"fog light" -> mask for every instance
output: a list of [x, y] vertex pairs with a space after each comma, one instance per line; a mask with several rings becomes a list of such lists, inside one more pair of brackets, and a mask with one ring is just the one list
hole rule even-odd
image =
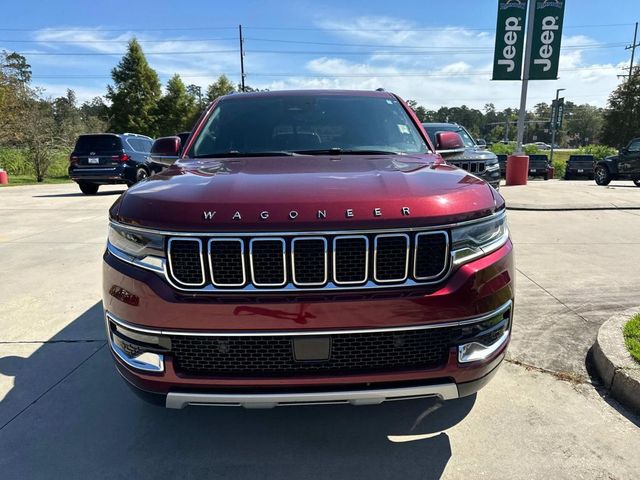
[[107, 315], [107, 330], [109, 343], [113, 351], [118, 357], [122, 361], [129, 366], [136, 369], [151, 372], [159, 373], [164, 371], [164, 354], [170, 350], [171, 343], [169, 338], [151, 334], [135, 331], [115, 323], [111, 315]]
[[493, 343], [489, 345], [485, 345], [479, 342], [472, 342], [458, 346], [458, 361], [461, 363], [466, 363], [488, 359], [505, 344], [509, 336], [509, 332], [506, 328], [502, 335]]

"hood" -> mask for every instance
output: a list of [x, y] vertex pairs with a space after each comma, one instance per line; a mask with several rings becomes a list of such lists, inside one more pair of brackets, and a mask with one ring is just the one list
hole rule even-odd
[[490, 187], [481, 180], [458, 169], [440, 163], [437, 155], [403, 156], [394, 155], [346, 156], [319, 156], [271, 157], [180, 161], [166, 170], [136, 185], [123, 194], [112, 208], [111, 215], [114, 220], [135, 225], [178, 231], [209, 231], [220, 229], [231, 231], [259, 230], [264, 231], [333, 230], [359, 228], [383, 228], [434, 225], [467, 220], [490, 214], [498, 208]]
[[459, 152], [448, 153], [442, 157], [448, 162], [465, 161], [488, 161], [493, 160], [497, 162], [497, 156], [492, 152], [488, 150], [484, 150], [473, 148], [468, 148], [464, 150]]

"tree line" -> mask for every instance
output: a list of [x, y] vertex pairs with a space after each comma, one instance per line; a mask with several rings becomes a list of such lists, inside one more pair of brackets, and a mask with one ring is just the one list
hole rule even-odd
[[[112, 81], [103, 97], [97, 97], [79, 104], [73, 90], [69, 89], [64, 96], [53, 98], [44, 97], [45, 92], [31, 84], [31, 68], [24, 56], [14, 52], [0, 52], [0, 167], [8, 162], [1, 154], [7, 147], [21, 150], [38, 181], [42, 181], [54, 159], [56, 152], [69, 152], [79, 134], [91, 132], [140, 133], [154, 138], [189, 131], [207, 104], [220, 96], [240, 89], [222, 74], [205, 89], [193, 84], [186, 85], [177, 73], [169, 79], [163, 93], [158, 75], [148, 62], [138, 41], [133, 38], [128, 44], [126, 53], [111, 72]], [[640, 136], [640, 66], [610, 94], [607, 109], [566, 101], [564, 122], [555, 140], [563, 146], [575, 147], [598, 143], [619, 147], [635, 136]], [[513, 108], [499, 110], [490, 102], [481, 110], [464, 105], [430, 110], [409, 99], [409, 104], [422, 122], [456, 122], [464, 126], [476, 137], [492, 142], [515, 140], [518, 110]], [[525, 142], [551, 142], [550, 118], [552, 109], [548, 103], [538, 103], [526, 116]], [[256, 91], [250, 87], [245, 87], [245, 91]]]

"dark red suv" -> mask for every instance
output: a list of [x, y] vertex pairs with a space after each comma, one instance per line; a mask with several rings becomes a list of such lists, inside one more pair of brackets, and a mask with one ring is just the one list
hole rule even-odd
[[[399, 97], [385, 91], [293, 91], [231, 94], [211, 103], [184, 147], [177, 136], [157, 140], [152, 151], [153, 161], [174, 164], [123, 194], [110, 209], [109, 239], [104, 257], [104, 306], [108, 340], [119, 372], [140, 396], [174, 409], [192, 405], [241, 405], [247, 407], [323, 403], [375, 404], [381, 401], [434, 396], [447, 399], [470, 395], [487, 383], [504, 357], [510, 337], [514, 294], [514, 270], [503, 197], [485, 182], [442, 161], [413, 113]], [[438, 139], [440, 145], [461, 143], [456, 133], [443, 131]]]

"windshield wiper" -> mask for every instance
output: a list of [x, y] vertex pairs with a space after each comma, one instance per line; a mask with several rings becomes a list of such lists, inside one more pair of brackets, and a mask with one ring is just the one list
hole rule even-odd
[[306, 150], [298, 150], [294, 152], [298, 154], [315, 155], [360, 155], [358, 154], [367, 155], [399, 155], [402, 153], [388, 150], [362, 149], [343, 149], [336, 147], [328, 149]]
[[226, 158], [231, 157], [235, 158], [240, 157], [256, 157], [279, 156], [296, 156], [300, 153], [289, 151], [272, 151], [250, 152], [241, 152], [234, 150], [226, 152], [221, 152], [206, 154], [195, 155], [189, 158], [199, 159], [202, 158]]

